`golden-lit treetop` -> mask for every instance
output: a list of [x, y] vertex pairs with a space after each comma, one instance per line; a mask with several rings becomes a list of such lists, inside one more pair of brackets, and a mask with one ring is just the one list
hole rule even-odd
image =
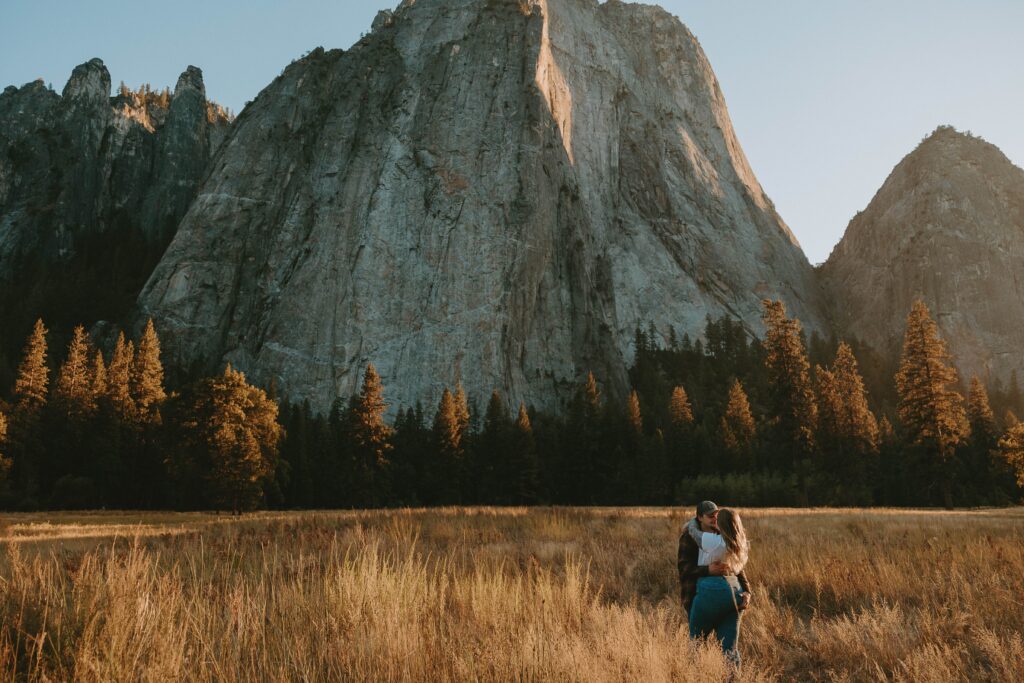
[[969, 427], [961, 396], [954, 388], [958, 380], [956, 371], [942, 339], [926, 305], [919, 299], [913, 306], [908, 318], [900, 364], [896, 377], [898, 397], [898, 415], [911, 443], [935, 449], [942, 459], [952, 458], [953, 450], [969, 436]]
[[674, 427], [679, 428], [691, 425], [694, 421], [693, 411], [688, 397], [685, 390], [682, 386], [675, 386], [672, 391], [669, 403], [669, 416], [670, 424]]
[[20, 416], [38, 412], [46, 402], [49, 382], [49, 373], [47, 365], [47, 330], [42, 320], [38, 318], [26, 343], [21, 363], [18, 369], [14, 391], [16, 411]]
[[727, 449], [734, 452], [744, 451], [750, 447], [756, 435], [756, 426], [747, 395], [740, 381], [736, 378], [730, 387], [726, 409], [720, 423], [723, 442]]

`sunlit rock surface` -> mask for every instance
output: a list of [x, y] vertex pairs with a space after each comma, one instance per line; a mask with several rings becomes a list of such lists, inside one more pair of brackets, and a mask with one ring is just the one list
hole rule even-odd
[[137, 322], [154, 316], [169, 359], [213, 371], [228, 361], [295, 400], [308, 398], [319, 410], [357, 390], [365, 365], [373, 361], [382, 375], [392, 407], [437, 400], [443, 385], [460, 381], [481, 402], [496, 387], [512, 400], [552, 408], [567, 397], [575, 383], [592, 370], [612, 397], [624, 393], [635, 326], [653, 323], [661, 336], [701, 333], [707, 316], [734, 315], [758, 333], [762, 297], [781, 297], [810, 330], [821, 327], [823, 305], [812, 268], [755, 178], [735, 137], [718, 83], [696, 39], [678, 20], [657, 7], [585, 0], [522, 1], [418, 0], [378, 16], [372, 32], [347, 51], [318, 49], [287, 67], [240, 115], [168, 250], [138, 300]]
[[1024, 171], [1012, 164], [993, 144], [942, 126], [897, 165], [867, 208], [855, 217], [821, 271], [835, 307], [835, 319], [840, 332], [859, 337], [894, 358], [899, 354], [906, 317], [915, 298], [922, 298], [929, 306], [965, 379], [974, 373], [985, 380], [1007, 380], [1012, 371], [1024, 369]]

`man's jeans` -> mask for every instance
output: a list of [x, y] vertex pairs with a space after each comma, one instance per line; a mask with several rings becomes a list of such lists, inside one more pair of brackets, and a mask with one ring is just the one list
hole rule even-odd
[[697, 583], [697, 592], [689, 612], [689, 629], [691, 638], [704, 637], [714, 633], [727, 657], [738, 665], [740, 661], [736, 646], [739, 630], [740, 616], [736, 608], [739, 602], [740, 588], [735, 577], [710, 576], [700, 578]]

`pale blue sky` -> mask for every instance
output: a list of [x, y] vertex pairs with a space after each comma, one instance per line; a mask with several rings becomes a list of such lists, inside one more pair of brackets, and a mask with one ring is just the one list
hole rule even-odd
[[[1017, 0], [664, 0], [661, 4], [682, 19], [699, 38], [721, 82], [739, 138], [762, 185], [799, 238], [812, 262], [824, 260], [854, 213], [865, 206], [893, 166], [938, 124], [948, 123], [996, 143], [1018, 166], [1024, 163], [1024, 2]], [[257, 0], [149, 2], [141, 0], [60, 1], [52, 0], [0, 0], [0, 86], [19, 85], [40, 77], [60, 90], [75, 65], [95, 56], [105, 60], [114, 83], [172, 85], [188, 63], [203, 68], [208, 95], [237, 112], [294, 59], [316, 46], [347, 48], [366, 30], [378, 8], [397, 6], [398, 0], [311, 0], [300, 2]]]

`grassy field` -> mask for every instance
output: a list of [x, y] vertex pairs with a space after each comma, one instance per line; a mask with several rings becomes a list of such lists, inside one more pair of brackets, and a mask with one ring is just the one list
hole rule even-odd
[[[691, 644], [682, 620], [675, 567], [676, 544], [684, 513], [676, 509], [455, 509], [320, 513], [262, 513], [235, 518], [205, 514], [53, 513], [0, 516], [0, 679], [129, 681], [234, 680], [444, 680], [715, 681], [727, 679], [729, 670], [716, 647]], [[965, 511], [742, 510], [754, 548], [748, 569], [757, 597], [743, 620], [740, 647], [745, 663], [736, 680], [1024, 681], [1024, 509]]]

